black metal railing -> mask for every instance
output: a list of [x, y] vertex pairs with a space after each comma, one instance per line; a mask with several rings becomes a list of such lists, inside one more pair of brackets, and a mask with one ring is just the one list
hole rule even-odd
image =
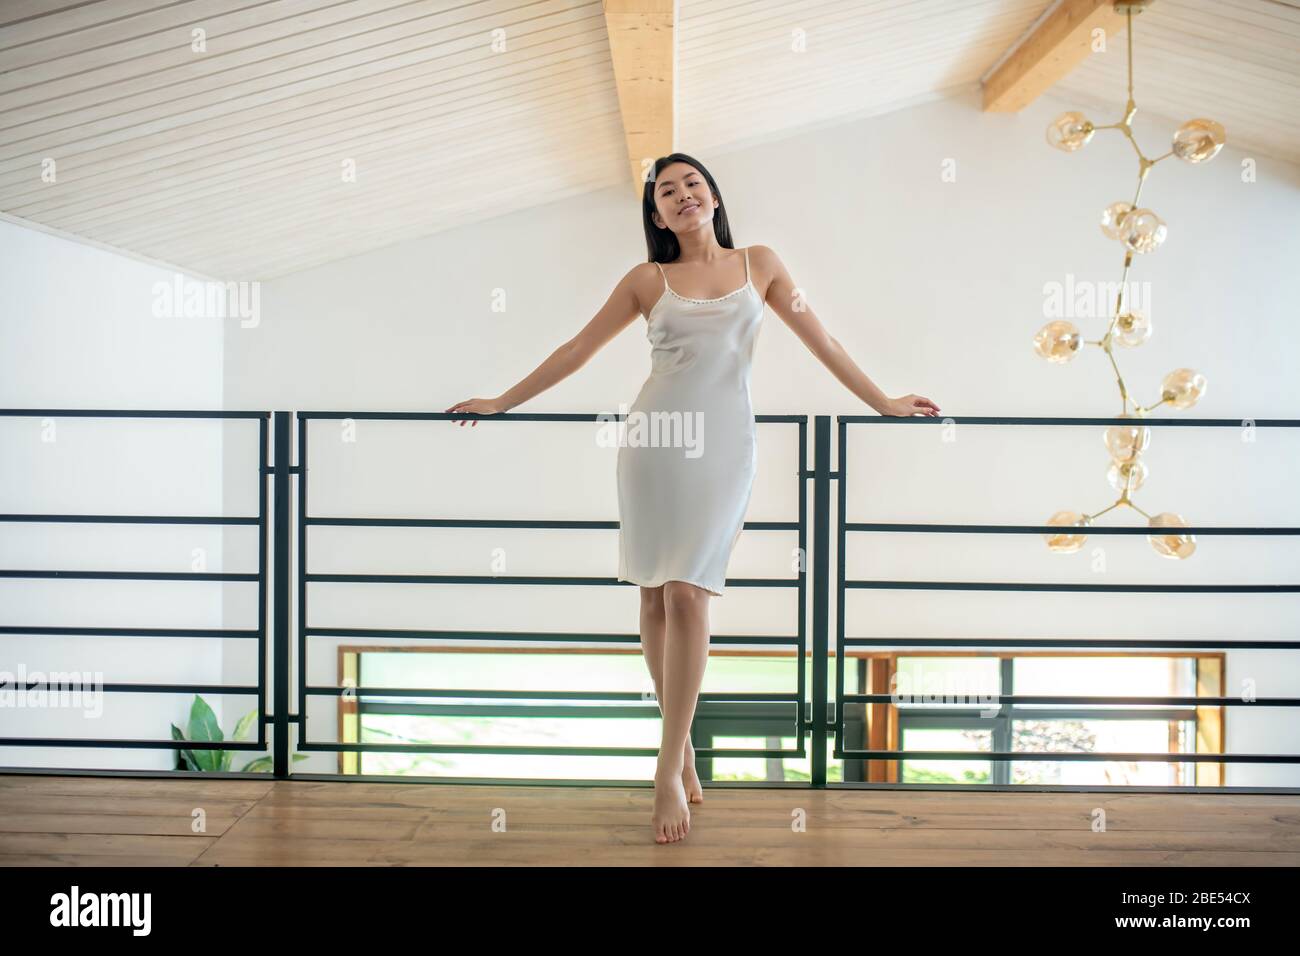
[[[246, 517], [24, 514], [0, 514], [0, 521], [255, 524], [260, 528], [257, 574], [130, 571], [0, 570], [1, 578], [86, 578], [257, 582], [258, 620], [255, 629], [231, 629], [27, 626], [0, 622], [0, 634], [221, 638], [257, 640], [257, 686], [173, 684], [109, 684], [105, 693], [211, 693], [256, 695], [261, 707], [257, 741], [193, 741], [2, 737], [0, 746], [267, 750], [266, 726], [270, 724], [274, 776], [288, 778], [291, 757], [297, 752], [523, 754], [654, 757], [656, 749], [629, 747], [546, 747], [310, 740], [307, 730], [307, 704], [310, 697], [474, 698], [491, 703], [456, 705], [465, 714], [531, 706], [505, 703], [503, 699], [555, 701], [548, 713], [579, 712], [573, 701], [598, 699], [612, 704], [603, 716], [626, 716], [645, 702], [642, 694], [555, 690], [534, 691], [310, 685], [306, 677], [312, 637], [434, 639], [639, 645], [639, 634], [359, 628], [309, 622], [308, 584], [350, 583], [581, 586], [633, 585], [610, 577], [437, 574], [328, 574], [310, 570], [309, 526], [611, 530], [618, 521], [443, 518], [374, 518], [310, 515], [308, 422], [321, 419], [454, 420], [468, 416], [443, 413], [0, 410], [0, 416], [257, 419], [258, 423], [258, 514]], [[1300, 764], [1295, 754], [867, 750], [847, 746], [845, 726], [863, 726], [853, 708], [895, 701], [890, 693], [845, 693], [845, 657], [854, 647], [1214, 649], [1300, 649], [1297, 640], [1042, 639], [847, 637], [846, 594], [851, 589], [1264, 593], [1296, 593], [1300, 585], [1171, 585], [879, 580], [847, 579], [845, 558], [848, 533], [1046, 534], [1061, 531], [1055, 526], [849, 522], [846, 455], [849, 424], [931, 427], [949, 425], [1064, 426], [1133, 424], [1130, 418], [949, 418], [838, 416], [838, 465], [831, 470], [831, 418], [816, 415], [809, 468], [807, 415], [759, 415], [756, 422], [795, 424], [798, 430], [797, 520], [744, 522], [745, 531], [797, 531], [800, 562], [795, 577], [727, 579], [728, 588], [790, 588], [796, 592], [797, 626], [795, 635], [716, 634], [711, 644], [793, 647], [798, 656], [794, 693], [701, 693], [698, 720], [721, 726], [727, 708], [743, 709], [765, 737], [779, 736], [786, 719], [797, 748], [697, 748], [697, 757], [807, 757], [811, 741], [811, 787], [827, 787], [827, 744], [833, 736], [833, 758], [838, 760], [1137, 761]], [[981, 699], [999, 704], [1295, 707], [1299, 698], [1049, 696], [1006, 694]], [[487, 417], [494, 422], [594, 422], [610, 416], [584, 414], [501, 414]], [[1195, 527], [1177, 532], [1216, 535], [1296, 535], [1296, 527]], [[1145, 419], [1149, 426], [1241, 427], [1236, 419]], [[831, 481], [838, 481], [837, 570], [831, 573]], [[834, 694], [829, 675], [832, 581], [836, 614]], [[1092, 527], [1087, 534], [1149, 534], [1149, 527]], [[1253, 420], [1255, 427], [1298, 427], [1300, 420]], [[1300, 792], [1300, 788], [1214, 788], [1215, 791]], [[845, 785], [926, 788], [928, 784], [854, 783]], [[337, 774], [301, 774], [305, 779], [356, 779]], [[291, 710], [290, 674], [296, 674], [296, 713]], [[813, 482], [810, 549], [807, 482]], [[275, 492], [268, 530], [268, 478]], [[294, 420], [297, 427], [297, 464], [292, 456]], [[290, 571], [296, 530], [297, 572]], [[273, 684], [267, 683], [268, 640]], [[1102, 786], [1051, 789], [1115, 789]]]
[[[0, 525], [19, 522], [42, 523], [258, 526], [258, 568], [256, 573], [212, 572], [111, 571], [68, 569], [0, 569], [0, 579], [119, 580], [230, 582], [257, 583], [258, 619], [256, 628], [217, 628], [88, 627], [63, 625], [31, 626], [0, 622], [0, 634], [35, 637], [54, 636], [168, 638], [256, 640], [258, 660], [256, 685], [107, 683], [94, 689], [103, 693], [211, 694], [256, 696], [262, 717], [257, 723], [257, 741], [190, 741], [135, 739], [0, 737], [0, 746], [264, 751], [267, 747], [265, 728], [270, 718], [265, 711], [266, 690], [267, 602], [267, 497], [265, 481], [258, 480], [258, 513], [254, 516], [0, 513]], [[266, 474], [269, 413], [240, 411], [0, 409], [0, 418], [88, 418], [257, 420], [259, 473]], [[25, 684], [22, 691], [66, 692], [66, 685], [47, 681], [32, 681]]]
[[[306, 682], [310, 637], [356, 638], [447, 639], [477, 643], [503, 640], [640, 645], [639, 633], [601, 633], [490, 631], [441, 631], [381, 628], [349, 628], [310, 624], [307, 583], [455, 584], [549, 586], [635, 586], [612, 577], [437, 574], [329, 574], [310, 571], [309, 526], [507, 528], [587, 530], [618, 529], [618, 521], [442, 518], [368, 518], [310, 515], [308, 501], [309, 452], [308, 422], [323, 419], [430, 421], [462, 419], [465, 415], [442, 413], [329, 412], [297, 412], [299, 477], [298, 546], [298, 707], [299, 751], [413, 753], [536, 754], [552, 756], [657, 756], [656, 748], [616, 747], [565, 747], [313, 741], [308, 737], [306, 716], [308, 696], [443, 697], [495, 700], [505, 697], [535, 700], [568, 701], [600, 699], [614, 705], [602, 709], [602, 716], [623, 717], [644, 708], [643, 694], [554, 690], [525, 692], [473, 689], [313, 686]], [[790, 588], [796, 592], [798, 630], [792, 635], [714, 635], [711, 644], [795, 647], [798, 655], [797, 686], [794, 692], [701, 693], [698, 701], [704, 710], [711, 704], [745, 702], [778, 706], [789, 711], [790, 734], [799, 743], [795, 749], [698, 747], [697, 760], [719, 757], [806, 757], [807, 719], [802, 705], [806, 692], [806, 566], [801, 560], [795, 577], [727, 579], [728, 588]], [[745, 521], [744, 531], [797, 531], [800, 554], [807, 554], [806, 483], [798, 481], [798, 519], [790, 521]], [[603, 419], [595, 414], [508, 413], [490, 416], [493, 422], [595, 422]], [[756, 422], [798, 425], [800, 462], [806, 460], [807, 416], [757, 415]], [[442, 713], [484, 715], [483, 708], [472, 704], [439, 708]], [[590, 707], [556, 705], [548, 713], [590, 716]], [[493, 713], [509, 712], [512, 705], [497, 703]], [[513, 705], [523, 713], [530, 705]]]
[[[838, 760], [1123, 761], [1290, 764], [1300, 763], [1300, 755], [1236, 753], [1137, 753], [992, 750], [944, 751], [853, 749], [845, 746], [844, 719], [846, 706], [894, 702], [897, 696], [889, 693], [844, 693], [844, 664], [849, 647], [1038, 648], [1089, 648], [1237, 650], [1260, 649], [1300, 650], [1300, 640], [1053, 639], [846, 637], [846, 590], [852, 589], [960, 590], [1034, 592], [1221, 593], [1300, 593], [1300, 584], [1106, 584], [973, 581], [849, 579], [845, 573], [848, 532], [890, 533], [1051, 534], [1062, 532], [1058, 526], [861, 522], [848, 521], [846, 459], [849, 424], [945, 427], [952, 424], [1014, 426], [1089, 426], [1134, 425], [1133, 418], [1032, 418], [1022, 417], [898, 418], [870, 416], [838, 416], [839, 464], [832, 476], [839, 481], [836, 663], [834, 754]], [[1082, 696], [981, 694], [977, 711], [987, 705], [1053, 705], [1063, 707], [1117, 705], [1300, 707], [1300, 698]], [[1259, 420], [1142, 418], [1141, 425], [1159, 427], [1231, 427], [1300, 428], [1300, 420], [1282, 419]], [[1232, 527], [1171, 528], [1178, 534], [1235, 535], [1298, 535], [1300, 527]], [[1091, 525], [1086, 534], [1151, 534], [1150, 527], [1107, 527]], [[817, 417], [817, 434], [819, 443], [830, 420]], [[1300, 793], [1300, 788], [1239, 788]], [[1025, 789], [1015, 784], [1004, 789]]]

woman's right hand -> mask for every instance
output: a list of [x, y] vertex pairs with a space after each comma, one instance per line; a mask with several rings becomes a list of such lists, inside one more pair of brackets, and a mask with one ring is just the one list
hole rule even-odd
[[[507, 407], [500, 397], [485, 399], [475, 398], [459, 402], [445, 410], [449, 413], [456, 412], [475, 413], [483, 415], [491, 415], [506, 411]], [[478, 424], [478, 419], [462, 419], [452, 423], [463, 426], [470, 421], [474, 427]]]
[[928, 417], [937, 417], [940, 409], [934, 402], [923, 396], [915, 394], [909, 394], [899, 398], [890, 399], [886, 407], [880, 414], [887, 416], [894, 416], [907, 417], [919, 414]]

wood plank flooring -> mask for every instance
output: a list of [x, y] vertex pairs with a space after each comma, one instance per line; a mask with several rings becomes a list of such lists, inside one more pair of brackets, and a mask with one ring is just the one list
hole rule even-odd
[[[650, 828], [651, 790], [643, 789], [85, 777], [0, 774], [0, 866], [469, 865], [607, 865], [1295, 866], [1300, 865], [1300, 796], [1243, 794], [1025, 793], [743, 789], [706, 789], [704, 805], [692, 807], [692, 833], [679, 844], [656, 845]], [[1105, 810], [1106, 832], [1092, 831], [1096, 809]]]

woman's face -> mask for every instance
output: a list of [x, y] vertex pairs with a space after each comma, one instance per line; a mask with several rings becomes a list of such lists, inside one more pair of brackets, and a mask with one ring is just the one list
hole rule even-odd
[[678, 161], [664, 168], [655, 179], [654, 194], [656, 210], [656, 224], [677, 233], [692, 231], [712, 221], [715, 201], [702, 174], [692, 166]]

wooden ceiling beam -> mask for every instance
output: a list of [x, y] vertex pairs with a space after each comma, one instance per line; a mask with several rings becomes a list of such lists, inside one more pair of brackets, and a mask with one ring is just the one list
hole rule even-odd
[[1127, 6], [1140, 7], [1141, 3], [1122, 0], [1056, 0], [1008, 53], [1003, 55], [983, 81], [983, 111], [1014, 112], [1021, 110], [1070, 72], [1092, 53], [1095, 30], [1103, 30], [1108, 46], [1116, 35], [1126, 27], [1127, 19], [1123, 9]]
[[622, 119], [632, 185], [639, 201], [642, 195], [647, 163], [674, 150], [676, 141], [677, 119], [675, 108], [675, 0], [602, 0], [614, 75]]

